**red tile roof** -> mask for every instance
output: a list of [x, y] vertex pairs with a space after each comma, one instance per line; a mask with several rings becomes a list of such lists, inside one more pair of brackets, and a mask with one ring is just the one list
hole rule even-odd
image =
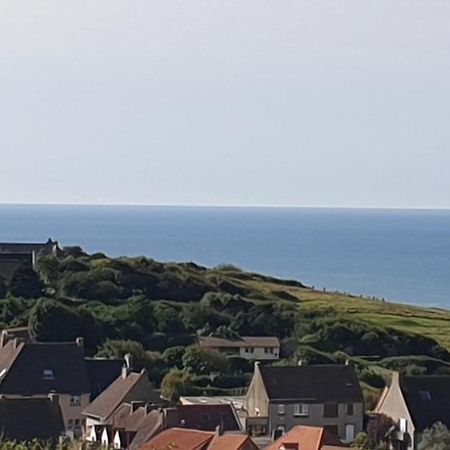
[[168, 449], [191, 450], [207, 450], [209, 444], [214, 437], [214, 433], [201, 431], [176, 428], [172, 428], [164, 431], [153, 438], [141, 447], [140, 450], [163, 450]]
[[296, 426], [290, 431], [279, 438], [272, 444], [268, 446], [265, 450], [279, 450], [283, 446], [288, 449], [316, 450], [320, 450], [325, 445], [335, 445], [339, 446], [339, 441], [337, 437], [327, 431], [323, 427], [303, 426]]
[[231, 434], [226, 434], [219, 436], [215, 436], [209, 445], [208, 450], [258, 450], [258, 447], [254, 443], [249, 436], [245, 435]]

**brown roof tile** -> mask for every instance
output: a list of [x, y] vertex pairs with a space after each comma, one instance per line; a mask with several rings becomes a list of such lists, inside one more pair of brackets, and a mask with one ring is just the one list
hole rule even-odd
[[214, 433], [201, 431], [176, 428], [172, 428], [162, 432], [140, 447], [140, 450], [156, 450], [168, 448], [187, 450], [206, 450], [208, 445], [214, 437]]
[[113, 414], [122, 403], [134, 401], [155, 402], [159, 402], [159, 397], [150, 384], [146, 371], [138, 373], [134, 372], [129, 373], [126, 377], [120, 376], [92, 402], [83, 412], [83, 415], [92, 416], [105, 421]]
[[212, 440], [207, 450], [243, 450], [241, 449], [250, 450], [258, 450], [258, 448], [249, 436], [245, 435], [233, 434], [226, 434], [219, 436], [215, 436]]

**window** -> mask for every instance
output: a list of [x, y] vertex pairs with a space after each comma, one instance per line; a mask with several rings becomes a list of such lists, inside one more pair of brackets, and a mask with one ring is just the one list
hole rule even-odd
[[309, 414], [309, 405], [307, 404], [295, 404], [294, 407], [294, 416], [308, 416]]
[[55, 378], [54, 373], [52, 369], [44, 369], [43, 372], [43, 379], [46, 380], [54, 380]]
[[345, 427], [345, 442], [351, 442], [354, 440], [355, 436], [355, 425], [353, 424], [346, 424]]
[[81, 404], [81, 397], [78, 395], [71, 395], [70, 400], [70, 406], [80, 406]]
[[353, 415], [354, 413], [354, 407], [353, 403], [348, 403], [347, 406], [347, 415]]
[[338, 404], [334, 403], [329, 403], [324, 405], [324, 417], [332, 418], [337, 417], [338, 417]]
[[75, 428], [80, 428], [81, 424], [81, 420], [78, 418], [76, 419], [75, 420]]
[[419, 391], [419, 395], [422, 401], [423, 400], [431, 400], [431, 396], [430, 392], [426, 391]]
[[69, 429], [73, 429], [73, 419], [69, 419], [68, 422], [68, 427]]
[[284, 415], [285, 413], [285, 405], [283, 404], [279, 404], [278, 407], [278, 414], [280, 415]]
[[404, 433], [408, 432], [407, 431], [407, 419], [405, 418], [400, 418], [399, 425], [400, 431]]

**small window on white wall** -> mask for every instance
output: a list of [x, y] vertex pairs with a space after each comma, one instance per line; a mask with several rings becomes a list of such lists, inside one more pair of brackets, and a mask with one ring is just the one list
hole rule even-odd
[[285, 413], [285, 405], [283, 404], [279, 404], [278, 407], [278, 414], [280, 415], [284, 415]]
[[309, 414], [309, 406], [310, 405], [302, 403], [304, 404], [295, 404], [294, 407], [294, 415], [297, 416], [308, 416]]

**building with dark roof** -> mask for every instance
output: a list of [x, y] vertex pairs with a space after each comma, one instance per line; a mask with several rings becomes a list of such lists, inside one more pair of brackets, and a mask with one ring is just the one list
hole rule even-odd
[[279, 359], [280, 347], [280, 343], [277, 337], [264, 337], [266, 336], [256, 337], [251, 336], [247, 337], [242, 337], [234, 339], [229, 339], [218, 337], [199, 337], [199, 345], [204, 348], [217, 351], [225, 354], [231, 357], [238, 357], [250, 360], [275, 360]]
[[84, 357], [83, 339], [79, 338], [76, 342], [62, 343], [49, 343], [25, 342], [17, 337], [11, 340], [1, 340], [0, 355], [0, 394], [8, 398], [33, 397], [41, 397], [53, 393], [58, 395], [64, 422], [68, 432], [77, 436], [82, 434], [82, 411], [90, 402], [90, 383]]
[[375, 409], [375, 413], [387, 416], [393, 420], [395, 427], [395, 432], [391, 434], [391, 439], [404, 449], [416, 449], [422, 432], [437, 422], [441, 422], [450, 428], [450, 376], [401, 376], [398, 372], [394, 372], [390, 384], [384, 390]]
[[48, 241], [44, 243], [0, 243], [0, 280], [4, 285], [8, 285], [19, 267], [27, 266], [35, 268], [38, 256], [41, 255], [52, 255], [56, 256], [61, 252], [58, 242], [48, 238]]
[[10, 398], [0, 397], [0, 435], [5, 439], [20, 442], [30, 441], [36, 439], [47, 441], [57, 442], [60, 436], [64, 435], [65, 429], [64, 423], [58, 397], [55, 395], [50, 398], [49, 397], [33, 398]]
[[364, 408], [362, 391], [355, 373], [354, 368], [350, 365], [311, 365], [289, 366], [261, 366], [256, 362], [253, 377], [244, 402], [244, 407], [248, 415], [246, 423], [247, 429], [256, 434], [268, 434], [276, 437], [298, 425], [304, 425], [324, 427], [329, 431], [339, 436], [341, 440], [348, 442], [353, 440], [357, 433], [362, 432]]

